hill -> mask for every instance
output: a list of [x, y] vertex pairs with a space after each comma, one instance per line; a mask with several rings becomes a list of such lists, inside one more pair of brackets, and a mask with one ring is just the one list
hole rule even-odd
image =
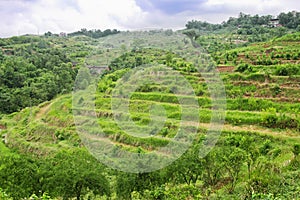
[[[2, 117], [0, 124], [6, 145], [0, 145], [1, 153], [0, 187], [8, 194], [16, 199], [28, 197], [32, 194], [66, 198], [133, 199], [218, 199], [248, 199], [279, 198], [284, 199], [299, 198], [299, 161], [300, 104], [299, 93], [300, 73], [298, 49], [300, 43], [295, 39], [298, 33], [285, 36], [261, 43], [254, 43], [247, 46], [215, 51], [209, 56], [204, 49], [194, 50], [190, 41], [178, 33], [158, 32], [122, 33], [95, 40], [85, 37], [68, 38], [63, 40], [59, 38], [49, 39], [52, 45], [67, 46], [69, 57], [82, 64], [77, 77], [73, 79], [73, 94], [64, 94], [58, 93], [56, 98]], [[96, 72], [89, 71], [86, 66], [104, 66], [108, 67], [99, 80]], [[184, 154], [179, 158], [162, 148], [170, 144], [181, 147], [174, 153]], [[215, 141], [215, 146], [205, 157], [198, 154], [203, 146], [210, 147]], [[226, 120], [220, 135], [214, 135], [218, 130], [211, 127], [212, 122], [221, 125]], [[124, 151], [134, 153], [133, 159], [118, 160]], [[150, 166], [157, 162], [166, 162], [163, 168], [154, 172]], [[126, 171], [132, 170], [133, 174], [120, 172], [110, 168], [112, 166], [117, 169], [121, 166]], [[84, 56], [78, 55], [78, 51], [70, 47], [75, 47], [84, 53], [83, 47], [88, 53]], [[153, 157], [145, 157], [149, 152], [155, 152]], [[108, 166], [100, 164], [90, 153]], [[226, 99], [226, 112], [222, 109]], [[139, 160], [140, 156], [149, 160]], [[212, 136], [218, 136], [217, 142]], [[226, 94], [221, 93], [225, 87]], [[193, 106], [196, 101], [199, 107]]]

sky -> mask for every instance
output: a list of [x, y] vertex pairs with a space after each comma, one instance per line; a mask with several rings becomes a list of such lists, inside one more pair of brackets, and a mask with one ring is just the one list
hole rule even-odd
[[93, 29], [101, 29], [136, 30], [168, 28], [176, 30], [184, 28], [187, 21], [194, 19], [214, 23], [220, 23], [227, 20], [230, 16], [237, 17], [240, 12], [253, 15], [257, 14], [261, 15], [270, 14], [275, 16], [282, 12], [286, 12], [295, 10], [299, 12], [300, 8], [299, 0], [198, 0], [0, 0], [0, 37], [7, 37], [28, 34], [42, 34], [48, 31], [55, 33], [66, 32], [74, 32], [82, 28]]

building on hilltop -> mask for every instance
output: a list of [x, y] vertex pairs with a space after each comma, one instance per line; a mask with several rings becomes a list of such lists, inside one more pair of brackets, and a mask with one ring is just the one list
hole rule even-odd
[[279, 19], [278, 18], [274, 18], [270, 20], [269, 25], [271, 27], [280, 27], [283, 26], [279, 23]]
[[68, 35], [64, 32], [61, 32], [59, 35], [59, 37], [66, 37]]

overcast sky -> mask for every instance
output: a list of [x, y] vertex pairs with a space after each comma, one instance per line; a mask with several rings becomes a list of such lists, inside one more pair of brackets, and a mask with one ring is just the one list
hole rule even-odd
[[238, 16], [239, 11], [249, 14], [269, 14], [276, 15], [280, 13], [295, 10], [300, 11], [300, 4], [298, 0], [199, 0], [0, 0], [0, 37], [7, 37], [15, 35], [20, 35], [28, 33], [35, 34], [42, 34], [48, 31], [55, 33], [64, 32], [71, 32], [79, 30], [82, 28], [93, 29], [109, 29], [129, 30], [159, 28], [183, 29], [188, 20], [196, 19], [215, 23], [219, 23], [226, 20], [231, 16]]

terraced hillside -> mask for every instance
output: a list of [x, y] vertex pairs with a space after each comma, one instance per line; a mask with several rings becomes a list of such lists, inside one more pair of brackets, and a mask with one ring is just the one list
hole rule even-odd
[[[84, 67], [80, 70], [73, 94], [62, 95], [51, 101], [3, 117], [0, 122], [2, 132], [5, 136], [5, 146], [1, 147], [2, 151], [11, 151], [21, 155], [33, 154], [37, 160], [54, 157], [63, 150], [88, 149], [100, 160], [106, 159], [102, 155], [120, 157], [111, 153], [111, 149], [117, 154], [124, 151], [140, 156], [155, 152], [155, 157], [150, 157], [149, 164], [153, 158], [166, 162], [175, 162], [155, 172], [144, 170], [148, 173], [129, 174], [117, 172], [107, 167], [101, 166], [106, 170], [105, 175], [110, 181], [111, 197], [117, 199], [206, 199], [246, 199], [279, 198], [286, 199], [299, 198], [300, 135], [300, 72], [298, 51], [299, 47], [298, 40], [291, 41], [297, 34], [276, 39], [266, 43], [257, 43], [244, 48], [239, 48], [213, 54], [226, 94], [215, 97], [211, 95], [218, 90], [217, 71], [212, 70], [213, 60], [209, 59], [203, 64], [196, 65], [183, 55], [177, 52], [176, 43], [165, 50], [142, 47], [143, 41], [131, 50], [119, 50], [122, 43], [112, 45], [110, 49], [99, 55], [92, 53], [87, 61], [91, 63], [108, 62], [102, 58], [109, 57], [108, 69], [99, 80]], [[212, 129], [211, 125], [216, 118], [221, 122], [225, 120], [218, 142], [205, 157], [199, 156], [199, 150], [209, 140]], [[181, 146], [177, 154], [184, 153], [179, 159], [173, 159], [172, 154], [163, 148], [170, 143]], [[141, 80], [137, 78], [126, 84], [126, 76], [130, 76], [130, 71], [136, 69], [144, 70]], [[54, 197], [60, 197], [45, 184], [43, 191]], [[137, 158], [133, 172], [141, 172], [143, 167]], [[118, 168], [120, 162], [113, 159], [106, 164]], [[104, 41], [95, 41], [95, 45], [106, 45]], [[226, 101], [226, 112], [222, 116], [222, 107]], [[193, 93], [189, 92], [186, 86], [191, 86]], [[121, 166], [125, 168], [129, 163], [123, 162]], [[166, 71], [166, 65], [174, 74]], [[128, 103], [128, 109], [121, 106]], [[145, 67], [150, 63], [154, 68]], [[198, 107], [193, 107], [195, 101]], [[95, 193], [95, 198], [101, 197]]]

